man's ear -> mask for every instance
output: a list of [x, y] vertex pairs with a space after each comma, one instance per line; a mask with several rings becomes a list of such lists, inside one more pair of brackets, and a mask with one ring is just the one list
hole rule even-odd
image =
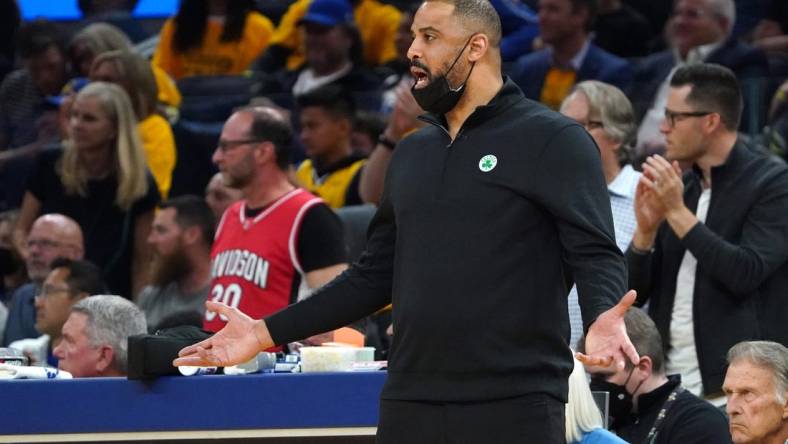
[[645, 355], [641, 355], [640, 360], [637, 365], [638, 370], [649, 375], [649, 378], [653, 373], [654, 369], [653, 368], [653, 362], [650, 357]]
[[98, 375], [102, 375], [106, 373], [111, 369], [114, 362], [114, 351], [112, 347], [106, 344], [99, 346], [99, 355], [96, 364], [95, 368]]
[[201, 235], [201, 231], [199, 227], [195, 225], [187, 228], [181, 232], [183, 237], [185, 245], [193, 245], [199, 242]]
[[72, 245], [70, 248], [70, 252], [71, 254], [70, 259], [74, 260], [78, 260], [83, 258], [84, 256], [84, 249], [82, 245]]
[[707, 118], [704, 121], [704, 128], [707, 133], [711, 133], [719, 128], [724, 126], [724, 122], [721, 120], [721, 116], [716, 113], [712, 113], [705, 117]]
[[785, 391], [783, 395], [783, 399], [785, 400], [783, 404], [783, 408], [782, 419], [784, 420], [788, 419], [788, 391]]
[[257, 162], [271, 162], [276, 163], [276, 159], [275, 148], [272, 142], [268, 141], [261, 142], [260, 149], [255, 150], [254, 155]]
[[343, 134], [345, 134], [349, 137], [353, 131], [354, 123], [351, 118], [345, 116], [337, 118], [337, 123], [339, 127]]
[[481, 33], [478, 33], [472, 36], [468, 46], [469, 46], [469, 61], [475, 62], [482, 58], [486, 54], [489, 49], [490, 45], [489, 37], [485, 34]]
[[720, 27], [723, 31], [723, 33], [727, 34], [731, 31], [732, 27], [733, 27], [731, 22], [727, 17], [719, 16], [718, 17], [718, 23]]

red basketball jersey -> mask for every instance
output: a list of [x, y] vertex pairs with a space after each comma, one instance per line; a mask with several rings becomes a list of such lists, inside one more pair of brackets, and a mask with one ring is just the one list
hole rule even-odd
[[[245, 217], [246, 205], [244, 201], [235, 203], [226, 210], [218, 226], [211, 254], [212, 262], [210, 299], [236, 308], [255, 319], [260, 319], [290, 305], [295, 279], [303, 274], [297, 255], [297, 238], [301, 222], [308, 209], [323, 201], [303, 189], [296, 189], [283, 196], [254, 218]], [[226, 324], [226, 317], [206, 310], [204, 321], [204, 329], [216, 332]]]

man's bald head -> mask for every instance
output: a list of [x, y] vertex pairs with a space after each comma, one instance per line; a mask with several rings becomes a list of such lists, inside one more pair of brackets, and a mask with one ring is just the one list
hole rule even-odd
[[494, 48], [498, 48], [500, 44], [502, 33], [502, 27], [500, 17], [495, 9], [489, 0], [425, 0], [425, 3], [430, 2], [440, 2], [449, 4], [454, 6], [453, 14], [457, 17], [463, 27], [471, 34], [483, 33], [488, 37], [490, 46]]
[[251, 116], [251, 121], [249, 129], [249, 134], [251, 138], [258, 140], [271, 142], [274, 145], [277, 165], [285, 172], [290, 164], [291, 155], [293, 132], [291, 125], [287, 117], [278, 109], [268, 106], [250, 106], [238, 110], [237, 113], [241, 113]]
[[51, 262], [58, 257], [64, 257], [70, 259], [81, 259], [84, 254], [84, 243], [82, 230], [74, 220], [61, 214], [45, 214], [36, 219], [31, 228], [27, 241], [27, 256], [26, 263], [30, 279], [37, 282], [42, 282], [47, 276]]
[[46, 226], [65, 244], [69, 244], [82, 250], [84, 246], [83, 234], [81, 228], [77, 222], [71, 218], [62, 214], [53, 213], [40, 216], [34, 223], [33, 228], [38, 224]]

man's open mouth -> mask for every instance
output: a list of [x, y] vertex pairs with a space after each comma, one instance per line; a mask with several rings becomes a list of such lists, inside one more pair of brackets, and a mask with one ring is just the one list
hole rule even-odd
[[430, 79], [428, 72], [423, 69], [418, 67], [412, 66], [410, 69], [411, 74], [414, 78], [416, 82], [415, 83], [415, 88], [417, 89], [421, 88], [425, 86], [429, 83]]

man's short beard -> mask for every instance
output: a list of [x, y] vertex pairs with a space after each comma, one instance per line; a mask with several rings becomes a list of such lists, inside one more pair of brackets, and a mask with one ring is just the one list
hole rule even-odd
[[183, 244], [179, 238], [177, 248], [170, 254], [165, 256], [157, 254], [155, 255], [151, 264], [151, 280], [153, 284], [159, 287], [163, 287], [173, 282], [177, 282], [188, 275], [191, 271], [191, 264], [183, 249]]
[[251, 182], [251, 175], [248, 174], [241, 177], [232, 175], [228, 173], [222, 173], [223, 181], [226, 186], [233, 189], [242, 190]]
[[249, 185], [253, 181], [255, 173], [254, 166], [254, 156], [249, 155], [231, 169], [227, 171], [222, 171], [222, 178], [225, 186], [235, 189], [242, 190]]

